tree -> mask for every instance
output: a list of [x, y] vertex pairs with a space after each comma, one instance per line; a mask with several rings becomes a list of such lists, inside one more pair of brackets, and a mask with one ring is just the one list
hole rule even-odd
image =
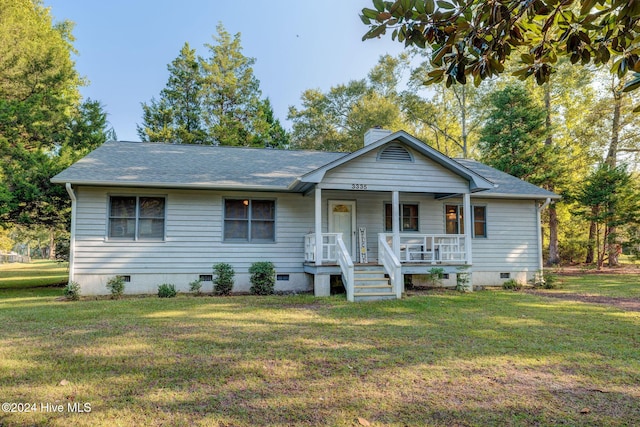
[[546, 179], [550, 162], [551, 150], [545, 146], [546, 130], [545, 125], [546, 111], [535, 104], [522, 85], [514, 84], [492, 93], [487, 96], [491, 105], [484, 126], [480, 132], [480, 137], [478, 147], [482, 161], [507, 173], [537, 185], [544, 183]]
[[205, 144], [283, 148], [288, 146], [288, 134], [275, 117], [269, 99], [260, 100], [259, 80], [254, 76], [252, 67], [256, 59], [243, 56], [239, 33], [233, 37], [218, 23], [215, 44], [206, 44], [210, 54], [209, 58], [196, 57], [196, 51], [185, 42], [178, 57], [168, 65], [169, 77], [165, 88], [161, 91], [158, 99], [154, 98], [148, 103], [142, 103], [143, 123], [137, 126], [138, 134], [143, 141], [169, 141], [185, 144]]
[[289, 148], [289, 135], [275, 116], [270, 100], [267, 98], [260, 102], [258, 111], [259, 119], [256, 121], [257, 125], [255, 140], [251, 145], [279, 149], [285, 149]]
[[207, 142], [207, 137], [203, 127], [201, 93], [202, 77], [199, 63], [194, 49], [190, 48], [189, 44], [185, 43], [181, 49], [178, 57], [167, 66], [169, 77], [165, 88], [161, 91], [159, 100], [152, 99], [149, 104], [142, 103], [143, 113], [143, 124], [137, 126], [138, 135], [145, 141], [170, 141], [189, 144], [201, 144]]
[[2, 227], [0, 227], [0, 253], [7, 252], [11, 251], [14, 245], [14, 242], [10, 235], [9, 231], [5, 229]]
[[[611, 230], [623, 225], [637, 225], [640, 221], [640, 189], [624, 166], [613, 166], [603, 163], [586, 178], [583, 188], [578, 192], [578, 199], [584, 207], [575, 213], [596, 224], [596, 233], [597, 263], [599, 270], [603, 265], [609, 246], [616, 236], [611, 235]], [[621, 247], [621, 242], [617, 242], [616, 253]]]
[[202, 80], [202, 102], [204, 113], [204, 120], [209, 136], [216, 145], [245, 146], [250, 145], [255, 141], [252, 137], [259, 126], [256, 122], [259, 118], [261, 92], [259, 86], [259, 80], [254, 76], [252, 67], [255, 62], [254, 58], [243, 56], [239, 32], [232, 37], [220, 22], [217, 26], [217, 36], [214, 36], [215, 44], [207, 44], [210, 54], [209, 59], [200, 58], [200, 63], [203, 75]]
[[411, 131], [411, 127], [404, 118], [401, 103], [401, 98], [397, 90], [400, 70], [405, 66], [407, 60], [406, 56], [396, 58], [386, 55], [380, 57], [378, 64], [371, 70], [367, 79], [355, 80], [331, 87], [329, 91], [324, 93], [317, 89], [306, 90], [302, 95], [302, 108], [289, 107], [288, 119], [292, 121], [292, 146], [298, 148], [351, 152], [362, 147], [363, 136], [367, 129], [378, 126], [394, 130], [403, 129]]
[[[74, 51], [72, 44], [71, 23], [67, 21], [54, 24], [47, 8], [43, 8], [41, 1], [21, 0], [1, 0], [0, 5], [0, 160], [0, 198], [3, 202], [0, 211], [0, 223], [25, 224], [35, 227], [45, 227], [50, 231], [52, 242], [56, 232], [63, 229], [68, 219], [68, 198], [63, 188], [50, 183], [50, 178], [65, 167], [73, 157], [71, 153], [80, 147], [77, 134], [75, 143], [70, 132], [80, 130], [78, 126], [97, 111], [91, 103], [80, 104], [79, 86], [83, 83], [76, 71], [71, 55]], [[56, 254], [52, 245], [51, 255]]]
[[[464, 84], [470, 79], [477, 85], [483, 80], [504, 73], [506, 61], [516, 54], [521, 67], [514, 74], [524, 79], [532, 75], [540, 85], [548, 81], [559, 56], [567, 56], [572, 63], [600, 65], [610, 63], [610, 71], [622, 77], [630, 70], [640, 73], [640, 47], [635, 41], [638, 36], [638, 23], [640, 19], [640, 3], [636, 1], [604, 0], [559, 1], [555, 0], [505, 0], [495, 1], [473, 0], [440, 0], [436, 2], [432, 0], [404, 0], [392, 2], [372, 0], [374, 8], [363, 8], [361, 18], [364, 24], [369, 26], [369, 31], [363, 36], [363, 40], [382, 36], [391, 28], [391, 38], [410, 46], [431, 50], [431, 60], [435, 69], [428, 74], [428, 83], [445, 82], [447, 87], [457, 82]], [[640, 87], [640, 74], [633, 74], [636, 78], [627, 84], [629, 89]]]

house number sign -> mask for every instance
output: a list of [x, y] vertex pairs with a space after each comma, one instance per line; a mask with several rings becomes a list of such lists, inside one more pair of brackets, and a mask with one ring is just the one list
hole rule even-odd
[[355, 190], [367, 190], [367, 184], [359, 184], [355, 183], [353, 184], [352, 185], [352, 189]]

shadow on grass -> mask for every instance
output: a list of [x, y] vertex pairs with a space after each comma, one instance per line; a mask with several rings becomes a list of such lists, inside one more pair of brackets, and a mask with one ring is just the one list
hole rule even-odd
[[[482, 292], [471, 294], [436, 294], [388, 302], [351, 304], [337, 298], [318, 300], [310, 297], [137, 299], [59, 303], [47, 298], [0, 302], [0, 319], [6, 329], [2, 336], [2, 358], [5, 369], [0, 388], [0, 394], [17, 399], [64, 401], [92, 401], [92, 414], [11, 414], [9, 422], [94, 425], [118, 423], [159, 424], [281, 425], [352, 425], [358, 416], [378, 424], [405, 425], [631, 425], [639, 423], [640, 371], [638, 316], [606, 308], [561, 301], [548, 301], [531, 295], [502, 292]], [[64, 388], [56, 385], [62, 378], [72, 383]]]

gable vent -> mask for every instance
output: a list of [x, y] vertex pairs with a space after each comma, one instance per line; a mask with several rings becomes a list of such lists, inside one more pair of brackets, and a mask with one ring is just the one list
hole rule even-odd
[[392, 145], [387, 147], [380, 151], [378, 155], [377, 160], [391, 161], [404, 162], [413, 162], [413, 158], [411, 154], [407, 149], [401, 146], [397, 145]]

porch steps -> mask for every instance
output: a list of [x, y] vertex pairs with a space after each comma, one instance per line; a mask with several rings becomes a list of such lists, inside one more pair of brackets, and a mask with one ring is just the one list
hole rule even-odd
[[354, 301], [366, 301], [377, 300], [396, 299], [396, 295], [393, 290], [388, 278], [385, 274], [384, 270], [378, 266], [362, 266], [356, 265], [354, 269]]

